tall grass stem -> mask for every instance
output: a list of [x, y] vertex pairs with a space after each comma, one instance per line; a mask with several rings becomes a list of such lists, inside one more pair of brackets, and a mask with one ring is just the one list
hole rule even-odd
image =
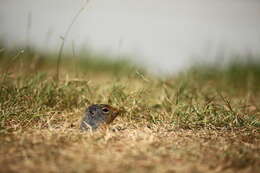
[[76, 14], [69, 25], [64, 35], [64, 36], [61, 37], [62, 41], [59, 51], [58, 56], [56, 70], [56, 78], [55, 76], [56, 81], [59, 81], [60, 66], [61, 62], [62, 54], [64, 47], [65, 42], [72, 27], [75, 22], [81, 13], [82, 13], [89, 1], [90, 0], [87, 0], [85, 3]]

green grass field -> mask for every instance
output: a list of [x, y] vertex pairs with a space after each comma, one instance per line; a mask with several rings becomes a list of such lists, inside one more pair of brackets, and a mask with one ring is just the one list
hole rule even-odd
[[[189, 173], [206, 172], [232, 172], [255, 173], [260, 170], [260, 62], [250, 61], [243, 63], [232, 63], [228, 66], [219, 68], [213, 65], [197, 65], [177, 75], [160, 78], [147, 73], [143, 70], [127, 61], [110, 61], [101, 56], [86, 54], [84, 60], [68, 54], [63, 56], [60, 71], [59, 81], [55, 80], [56, 63], [55, 54], [42, 53], [32, 50], [21, 51], [0, 49], [0, 129], [0, 172], [118, 172], [185, 172]], [[111, 125], [108, 129], [104, 129], [93, 132], [80, 132], [79, 123], [86, 106], [94, 103], [107, 103], [121, 109], [122, 113]]]

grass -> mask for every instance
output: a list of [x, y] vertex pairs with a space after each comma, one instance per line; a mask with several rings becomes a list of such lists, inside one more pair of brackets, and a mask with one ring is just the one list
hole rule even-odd
[[[149, 75], [139, 68], [126, 61], [111, 61], [86, 52], [77, 57], [70, 58], [68, 54], [64, 56], [59, 82], [54, 80], [56, 64], [52, 54], [41, 53], [34, 50], [24, 52], [4, 50], [0, 52], [1, 75], [0, 80], [0, 138], [1, 142], [0, 151], [0, 172], [163, 172], [257, 172], [260, 168], [260, 111], [259, 86], [260, 64], [256, 62], [250, 63], [234, 63], [219, 69], [212, 66], [197, 66], [174, 77], [160, 78]], [[86, 133], [79, 131], [79, 122], [86, 106], [94, 103], [108, 103], [123, 110], [123, 114], [119, 116], [108, 129], [104, 129], [91, 133]], [[81, 56], [87, 57], [83, 61]]]

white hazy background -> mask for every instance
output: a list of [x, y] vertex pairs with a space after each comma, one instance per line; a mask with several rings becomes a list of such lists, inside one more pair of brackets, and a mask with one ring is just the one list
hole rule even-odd
[[[98, 52], [105, 52], [117, 58], [121, 54], [126, 54], [130, 55], [134, 61], [147, 67], [152, 71], [158, 73], [170, 73], [178, 71], [196, 62], [211, 62], [226, 61], [233, 54], [247, 55], [247, 53], [256, 54], [260, 54], [260, 0], [90, 0], [86, 8], [80, 15], [73, 26], [66, 43], [67, 50], [71, 50], [74, 43], [77, 52], [83, 47], [87, 47]], [[0, 0], [0, 36], [9, 46], [28, 43], [39, 49], [57, 51], [61, 43], [60, 36], [64, 35], [65, 31], [75, 15], [83, 5], [85, 1], [77, 0]], [[29, 20], [31, 23], [28, 28]]]

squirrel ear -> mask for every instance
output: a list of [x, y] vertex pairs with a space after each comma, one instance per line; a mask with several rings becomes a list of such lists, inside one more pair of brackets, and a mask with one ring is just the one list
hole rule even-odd
[[88, 111], [92, 117], [93, 115], [94, 117], [94, 111], [92, 110], [88, 110]]

